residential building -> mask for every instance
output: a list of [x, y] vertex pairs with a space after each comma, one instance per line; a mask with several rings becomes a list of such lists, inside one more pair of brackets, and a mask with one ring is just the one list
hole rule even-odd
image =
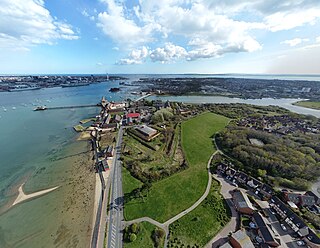
[[246, 233], [245, 230], [241, 230], [241, 229], [232, 234], [230, 238], [230, 242], [233, 248], [254, 248], [254, 246], [250, 239]]
[[254, 208], [251, 203], [247, 195], [241, 191], [239, 190], [235, 190], [232, 192], [232, 196], [235, 207], [237, 210], [237, 211], [241, 213], [250, 215], [253, 214]]
[[263, 239], [263, 242], [267, 245], [272, 247], [276, 247], [280, 246], [280, 241], [274, 237], [273, 233], [270, 229], [269, 226], [267, 226], [261, 215], [257, 212], [256, 212], [254, 213], [253, 214], [253, 220], [256, 225], [256, 228], [258, 231], [259, 236]]
[[159, 134], [157, 130], [150, 127], [146, 125], [142, 125], [135, 128], [135, 130], [137, 130], [141, 135], [142, 133], [142, 137], [146, 140], [149, 141], [154, 138]]

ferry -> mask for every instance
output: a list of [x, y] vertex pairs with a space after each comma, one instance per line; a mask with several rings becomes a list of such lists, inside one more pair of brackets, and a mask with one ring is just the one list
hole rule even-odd
[[34, 111], [43, 111], [47, 109], [47, 107], [45, 106], [39, 106], [35, 108]]

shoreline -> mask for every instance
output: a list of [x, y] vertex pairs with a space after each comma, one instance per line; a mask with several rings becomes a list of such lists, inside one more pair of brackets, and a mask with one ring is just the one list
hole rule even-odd
[[36, 198], [51, 192], [59, 188], [61, 186], [58, 186], [50, 188], [43, 190], [37, 191], [33, 193], [27, 194], [23, 191], [23, 187], [25, 183], [24, 183], [19, 187], [18, 191], [18, 195], [14, 202], [12, 203], [11, 207], [12, 207], [18, 204], [28, 200]]

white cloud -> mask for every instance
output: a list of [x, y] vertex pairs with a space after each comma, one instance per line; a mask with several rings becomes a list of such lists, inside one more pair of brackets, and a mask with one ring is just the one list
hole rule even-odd
[[316, 42], [320, 43], [320, 36], [316, 38]]
[[239, 52], [251, 52], [261, 48], [260, 44], [254, 41], [249, 39], [243, 42], [230, 44], [229, 46], [223, 47], [219, 45], [215, 45], [214, 43], [205, 41], [198, 39], [196, 39], [189, 42], [189, 44], [194, 48], [188, 51], [184, 47], [173, 44], [169, 42], [162, 47], [158, 47], [152, 50], [142, 46], [142, 49], [135, 49], [130, 53], [128, 57], [120, 60], [116, 63], [120, 65], [136, 64], [140, 64], [144, 62], [149, 59], [153, 62], [170, 63], [182, 59], [189, 61], [206, 58], [212, 58], [219, 57], [224, 54], [228, 53]]
[[114, 0], [103, 0], [107, 4], [108, 10], [104, 12], [98, 14], [98, 21], [97, 25], [101, 28], [104, 33], [110, 37], [116, 42], [122, 44], [127, 44], [125, 45], [144, 43], [149, 42], [153, 40], [152, 36], [152, 32], [157, 29], [158, 26], [151, 23], [141, 26], [137, 25], [134, 21], [125, 17], [124, 8], [121, 4], [117, 4]]
[[[205, 0], [139, 0], [137, 4], [133, 6], [122, 0], [99, 0], [106, 3], [107, 11], [98, 14], [98, 25], [103, 31], [108, 36], [123, 50], [131, 50], [143, 46], [158, 47], [150, 51], [149, 60], [165, 62], [180, 59], [195, 60], [201, 58], [219, 57], [226, 53], [249, 52], [257, 51], [262, 49], [262, 44], [254, 35], [254, 31], [274, 32], [291, 29], [309, 24], [312, 25], [320, 19], [320, 0], [314, 0], [254, 0], [231, 0], [227, 1]], [[169, 46], [181, 48], [179, 52], [169, 51]], [[137, 61], [129, 57], [127, 62], [134, 65]], [[295, 42], [301, 43], [307, 41], [303, 39]], [[157, 43], [166, 45], [159, 48]], [[187, 42], [188, 46], [180, 45]], [[285, 44], [292, 45], [294, 41]]]
[[71, 25], [53, 18], [48, 10], [45, 8], [43, 0], [0, 0], [0, 48], [15, 50], [27, 50], [31, 46], [38, 44], [54, 44], [55, 41], [59, 39], [65, 39], [70, 40], [79, 39], [78, 34], [73, 29]]
[[292, 47], [296, 46], [304, 42], [306, 42], [310, 40], [306, 38], [302, 39], [303, 38], [293, 38], [295, 39], [286, 40], [280, 43], [282, 44], [286, 44]]
[[164, 47], [162, 48], [157, 48], [150, 52], [150, 57], [153, 62], [159, 61], [160, 62], [171, 62], [178, 59], [186, 57], [188, 53], [187, 52], [183, 47], [175, 45], [171, 43], [166, 43]]
[[146, 47], [144, 46], [140, 49], [136, 49], [132, 50], [128, 57], [129, 58], [125, 58], [118, 61], [117, 64], [122, 65], [140, 64], [146, 59], [149, 54], [149, 49]]
[[81, 13], [83, 16], [88, 17], [90, 16], [87, 12], [86, 10], [83, 10]]
[[103, 66], [104, 64], [100, 62], [97, 62], [96, 65], [99, 66]]

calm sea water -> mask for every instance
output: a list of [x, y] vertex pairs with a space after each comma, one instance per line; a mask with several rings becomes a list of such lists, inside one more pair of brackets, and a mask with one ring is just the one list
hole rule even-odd
[[[84, 142], [75, 142], [77, 135], [72, 129], [81, 119], [97, 115], [98, 108], [69, 109], [41, 111], [31, 111], [37, 105], [58, 106], [67, 106], [89, 104], [95, 104], [100, 101], [102, 94], [110, 100], [120, 100], [128, 97], [134, 98], [129, 92], [137, 90], [132, 87], [125, 88], [117, 93], [110, 93], [109, 88], [118, 86], [118, 82], [107, 82], [87, 86], [71, 88], [57, 88], [20, 92], [0, 93], [0, 209], [4, 209], [7, 203], [15, 197], [14, 186], [19, 185], [25, 176], [29, 175], [26, 187], [26, 191], [35, 191], [62, 183], [67, 184], [63, 173], [68, 173], [71, 163], [63, 164], [55, 161], [56, 157], [63, 156], [67, 157], [80, 153], [86, 149]], [[62, 215], [60, 206], [62, 201], [62, 190], [47, 195], [19, 205], [0, 215], [0, 247], [46, 247], [57, 246], [47, 242], [58, 224], [58, 216]], [[271, 99], [249, 100], [221, 97], [212, 97], [183, 96], [179, 97], [164, 97], [160, 99], [186, 102], [203, 103], [219, 103], [242, 102], [260, 105], [266, 105], [273, 104], [288, 108], [296, 112], [314, 115], [320, 117], [320, 111], [312, 110], [290, 105], [297, 99]], [[133, 80], [151, 75], [128, 75]], [[308, 77], [303, 79], [320, 81], [320, 77]], [[46, 170], [46, 176], [40, 177], [35, 175]], [[189, 77], [193, 75], [166, 75], [169, 77], [176, 76], [184, 76]], [[209, 75], [194, 75], [198, 77], [202, 76], [206, 77]], [[62, 228], [61, 233], [67, 232]]]

